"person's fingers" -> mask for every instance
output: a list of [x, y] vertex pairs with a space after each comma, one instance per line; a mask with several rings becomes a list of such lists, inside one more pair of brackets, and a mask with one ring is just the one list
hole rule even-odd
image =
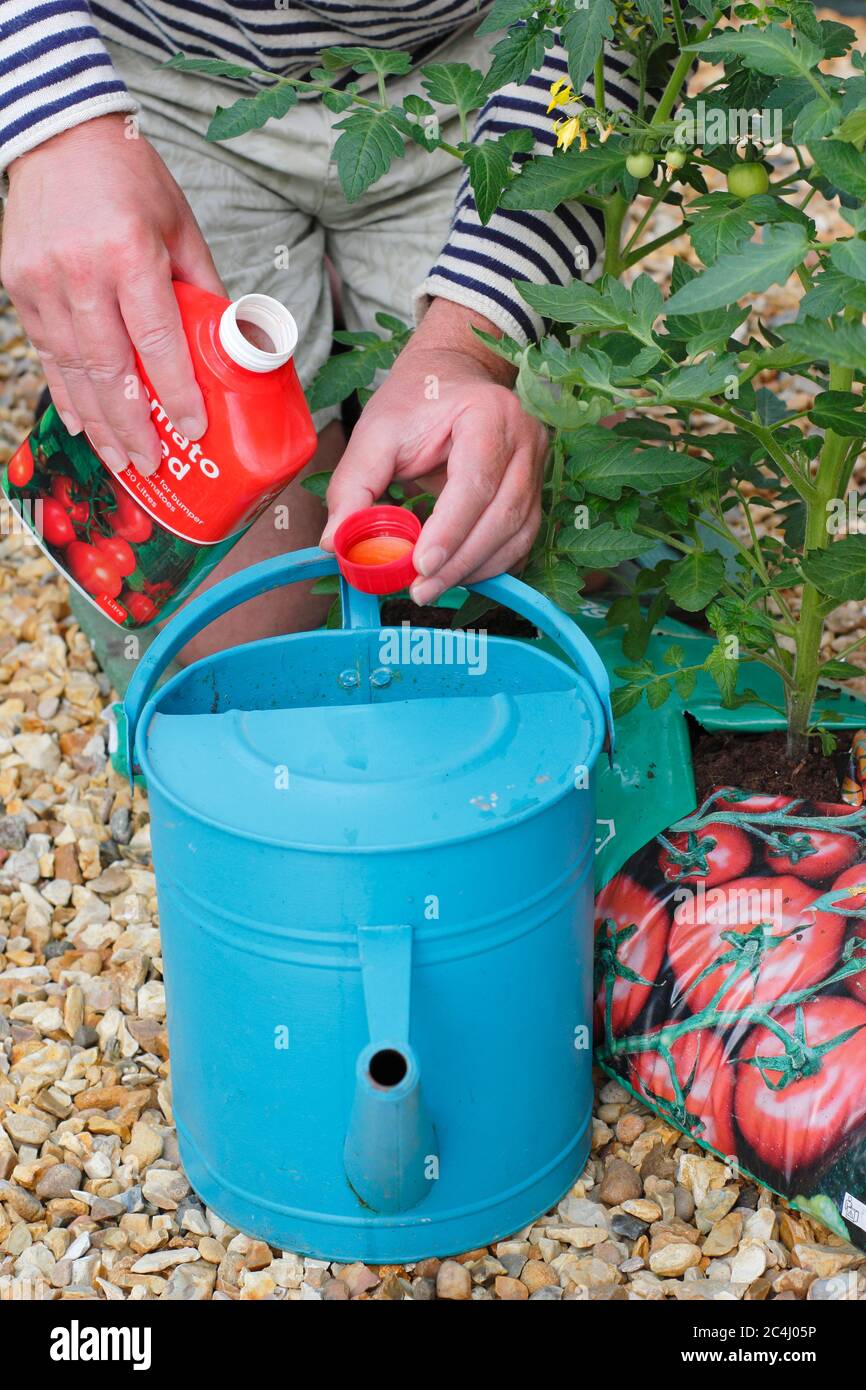
[[66, 306], [55, 300], [44, 299], [37, 322], [27, 329], [46, 369], [46, 376], [52, 396], [60, 409], [62, 400], [64, 416], [71, 415], [71, 421], [76, 427], [71, 433], [85, 432], [94, 449], [113, 472], [121, 471], [128, 463], [127, 453], [108, 422], [83, 364], [72, 320]]
[[195, 378], [188, 345], [171, 280], [168, 258], [160, 269], [151, 262], [137, 274], [127, 277], [119, 287], [119, 304], [123, 322], [157, 396], [174, 426], [188, 439], [200, 439], [208, 426], [204, 399]]
[[181, 190], [177, 191], [183, 203], [183, 210], [176, 233], [170, 240], [171, 271], [174, 278], [208, 291], [226, 297], [226, 291], [215, 265], [212, 255], [190, 207]]
[[[154, 472], [161, 460], [161, 450], [137, 372], [131, 342], [110, 285], [97, 287], [92, 295], [83, 295], [75, 307], [74, 326], [80, 361], [79, 369], [85, 375], [106, 423], [126, 456], [143, 475]], [[87, 431], [98, 452], [102, 441]], [[104, 460], [115, 470], [114, 458]], [[69, 368], [63, 367], [68, 381], [71, 374]]]
[[320, 542], [324, 549], [333, 549], [333, 535], [342, 521], [353, 512], [372, 505], [381, 497], [393, 479], [399, 443], [384, 424], [380, 427], [356, 428], [339, 463], [333, 473], [327, 491], [328, 520]]
[[84, 425], [74, 407], [63, 376], [50, 350], [43, 350], [39, 355], [51, 399], [68, 432], [73, 435], [81, 434]]
[[[459, 583], [470, 574], [478, 576], [499, 572], [524, 556], [528, 547], [523, 548], [527, 534], [534, 535], [539, 515], [539, 459], [531, 446], [524, 445], [512, 458], [496, 495], [462, 545], [433, 576], [417, 579], [411, 588], [411, 596], [417, 604], [429, 603], [450, 587]], [[444, 491], [427, 525], [431, 523], [445, 495]], [[499, 569], [489, 567], [494, 557]]]
[[452, 428], [447, 480], [416, 547], [414, 561], [419, 574], [428, 579], [446, 569], [495, 499], [511, 456], [513, 446], [504, 429], [502, 420], [494, 412], [468, 409], [455, 420]]

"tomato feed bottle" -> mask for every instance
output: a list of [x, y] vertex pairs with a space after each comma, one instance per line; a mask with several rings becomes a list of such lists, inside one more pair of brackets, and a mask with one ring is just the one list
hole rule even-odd
[[7, 499], [63, 574], [117, 625], [130, 629], [145, 627], [173, 612], [310, 459], [316, 447], [316, 433], [292, 361], [298, 333], [293, 317], [276, 299], [254, 293], [233, 301], [176, 281], [174, 286], [197, 380], [205, 401], [209, 427], [201, 439], [192, 442], [174, 427], [138, 358], [137, 367], [163, 454], [157, 471], [145, 478], [131, 464], [117, 476], [103, 464], [84, 434], [70, 436], [54, 407], [50, 406], [8, 464], [1, 483]]

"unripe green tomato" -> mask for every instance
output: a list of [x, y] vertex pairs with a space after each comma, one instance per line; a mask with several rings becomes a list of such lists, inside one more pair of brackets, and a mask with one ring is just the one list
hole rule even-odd
[[640, 179], [647, 177], [652, 173], [655, 162], [652, 155], [645, 152], [630, 154], [626, 160], [626, 168], [628, 173], [635, 178]]
[[675, 147], [666, 152], [665, 161], [668, 167], [673, 170], [679, 170], [686, 164], [688, 156], [684, 150]]
[[755, 162], [742, 162], [733, 166], [727, 174], [727, 184], [729, 192], [740, 199], [746, 199], [750, 197], [765, 194], [769, 187], [769, 176], [767, 170], [762, 164]]

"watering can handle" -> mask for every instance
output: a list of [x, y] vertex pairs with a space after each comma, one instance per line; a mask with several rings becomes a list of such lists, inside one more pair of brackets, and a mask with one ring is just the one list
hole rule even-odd
[[[315, 546], [265, 561], [227, 579], [190, 601], [161, 631], [140, 660], [127, 689], [124, 705], [126, 719], [127, 765], [133, 777], [135, 736], [138, 722], [158, 678], [172, 659], [196, 634], [219, 617], [252, 598], [286, 584], [317, 579], [338, 572], [334, 555]], [[467, 587], [527, 618], [557, 644], [589, 682], [599, 699], [607, 726], [609, 749], [613, 750], [613, 724], [608, 673], [593, 646], [578, 626], [548, 599], [512, 576], [503, 575]], [[358, 629], [378, 626], [378, 602], [373, 596], [357, 593], [341, 580], [344, 626]]]

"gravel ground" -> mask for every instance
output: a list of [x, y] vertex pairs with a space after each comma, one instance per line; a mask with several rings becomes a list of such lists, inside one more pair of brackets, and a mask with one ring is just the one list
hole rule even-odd
[[[713, 1158], [629, 1097], [617, 1084], [599, 1076], [591, 1158], [584, 1173], [555, 1211], [494, 1247], [405, 1266], [330, 1265], [269, 1247], [232, 1229], [197, 1200], [181, 1170], [173, 1125], [160, 944], [146, 795], [131, 792], [108, 763], [106, 714], [112, 694], [68, 608], [66, 587], [40, 552], [6, 525], [0, 550], [0, 1297], [94, 1300], [307, 1299], [785, 1300], [866, 1298], [866, 1256]], [[0, 464], [28, 430], [41, 381], [37, 363], [6, 300], [0, 300]], [[848, 603], [831, 624], [828, 648], [866, 628], [866, 607]], [[764, 295], [763, 312], [774, 323], [792, 315], [794, 299], [781, 290]], [[832, 210], [815, 206], [821, 227], [830, 230]]]

